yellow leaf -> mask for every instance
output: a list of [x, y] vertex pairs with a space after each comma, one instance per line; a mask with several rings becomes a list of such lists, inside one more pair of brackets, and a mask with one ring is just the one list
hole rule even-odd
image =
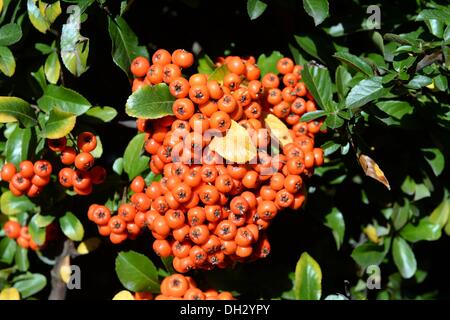
[[0, 123], [4, 123], [15, 122], [18, 120], [16, 118], [12, 116], [5, 113], [0, 113]]
[[0, 14], [2, 12], [3, 6], [3, 0], [0, 0]]
[[126, 290], [122, 290], [115, 295], [112, 300], [135, 300], [133, 294], [130, 292]]
[[364, 171], [366, 175], [382, 183], [383, 184], [390, 190], [390, 185], [382, 170], [381, 170], [376, 162], [372, 159], [366, 155], [362, 154], [359, 156], [359, 160], [360, 164]]
[[99, 238], [95, 237], [92, 237], [80, 243], [77, 249], [77, 252], [82, 255], [88, 254], [96, 249], [97, 249], [101, 242]]
[[68, 255], [64, 257], [59, 271], [62, 281], [67, 284], [70, 279], [71, 274], [70, 257]]
[[19, 292], [16, 288], [10, 287], [12, 288], [7, 288], [2, 290], [0, 293], [0, 300], [20, 300], [20, 296]]
[[369, 225], [366, 226], [363, 231], [369, 239], [371, 241], [376, 244], [378, 244], [380, 239], [379, 238], [375, 227], [374, 226], [369, 224]]
[[293, 142], [293, 140], [286, 125], [277, 117], [271, 114], [268, 114], [264, 119], [266, 126], [269, 130], [272, 136], [277, 139], [280, 143], [282, 147], [288, 144]]
[[231, 125], [224, 137], [214, 137], [209, 145], [209, 149], [216, 152], [225, 159], [231, 161], [235, 163], [245, 163], [256, 157], [257, 151], [255, 146], [252, 142], [251, 138], [247, 130], [236, 122], [232, 120]]

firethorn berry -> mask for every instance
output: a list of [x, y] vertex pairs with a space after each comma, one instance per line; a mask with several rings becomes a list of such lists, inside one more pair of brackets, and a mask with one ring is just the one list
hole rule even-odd
[[91, 180], [93, 184], [97, 185], [103, 183], [106, 179], [107, 173], [105, 168], [101, 166], [94, 166], [90, 171], [91, 176]]
[[44, 178], [45, 177], [49, 177], [52, 172], [52, 165], [46, 160], [39, 160], [35, 162], [34, 167], [34, 173], [39, 176]]
[[163, 67], [163, 81], [168, 84], [169, 84], [173, 81], [181, 76], [181, 68], [174, 64], [168, 64]]
[[121, 216], [114, 216], [112, 217], [111, 217], [108, 223], [109, 227], [111, 228], [111, 232], [114, 233], [119, 234], [124, 233], [124, 232], [126, 229], [126, 223]]
[[155, 64], [163, 65], [163, 66], [171, 63], [172, 56], [171, 55], [167, 50], [163, 49], [159, 49], [153, 54], [152, 59], [152, 63]]
[[155, 240], [153, 243], [153, 249], [157, 255], [164, 258], [169, 256], [173, 253], [172, 252], [171, 246], [167, 240]]
[[147, 73], [146, 78], [151, 84], [158, 84], [162, 82], [163, 80], [163, 66], [159, 64], [155, 64], [151, 65]]
[[96, 224], [100, 226], [104, 226], [108, 224], [111, 218], [111, 213], [109, 209], [105, 206], [97, 205], [99, 206], [94, 207], [92, 213], [92, 221], [96, 223]]
[[90, 153], [84, 152], [80, 152], [75, 158], [75, 167], [80, 170], [88, 170], [93, 166], [94, 162], [94, 158]]
[[206, 85], [196, 85], [191, 87], [189, 90], [189, 97], [191, 101], [197, 104], [202, 104], [206, 103], [209, 99], [209, 93], [208, 89]]
[[75, 170], [73, 174], [72, 183], [74, 188], [76, 188], [81, 190], [88, 189], [91, 185], [92, 182], [90, 173], [85, 171], [79, 170]]
[[21, 225], [17, 221], [9, 220], [4, 224], [3, 229], [7, 237], [12, 239], [16, 239], [20, 236], [21, 232]]
[[67, 141], [66, 137], [61, 137], [63, 138], [55, 139], [47, 139], [47, 144], [50, 149], [51, 150], [55, 152], [61, 152], [66, 146]]
[[20, 191], [26, 191], [31, 185], [31, 183], [29, 179], [23, 177], [21, 173], [17, 173], [11, 178], [11, 182], [14, 187], [15, 188]]
[[290, 58], [284, 57], [286, 58], [283, 58], [278, 61], [276, 66], [278, 71], [282, 74], [287, 74], [293, 72], [294, 68], [294, 63]]
[[60, 157], [61, 162], [65, 165], [72, 165], [74, 162], [77, 154], [74, 148], [70, 147], [67, 147], [61, 152]]
[[20, 162], [19, 166], [20, 170], [21, 171], [19, 171], [22, 176], [27, 179], [31, 179], [34, 175], [34, 166], [32, 162], [28, 160], [23, 160], [25, 161]]
[[132, 195], [131, 200], [133, 204], [136, 208], [137, 209], [141, 211], [145, 211], [149, 209], [150, 209], [152, 202], [150, 198], [144, 193], [136, 193]]
[[278, 76], [273, 73], [268, 73], [262, 78], [261, 83], [263, 87], [269, 89], [274, 88], [278, 88], [278, 87], [280, 83]]
[[58, 174], [58, 178], [61, 185], [67, 188], [73, 186], [73, 184], [74, 170], [71, 168], [66, 167], [66, 168], [61, 169]]
[[180, 98], [175, 101], [172, 107], [172, 110], [174, 114], [178, 119], [182, 120], [186, 120], [190, 119], [193, 115], [195, 111], [194, 103], [190, 100], [185, 98]]
[[229, 71], [238, 75], [242, 75], [245, 72], [246, 68], [245, 64], [244, 63], [241, 58], [237, 57], [231, 57], [226, 64]]
[[131, 66], [131, 71], [134, 76], [138, 77], [142, 77], [146, 75], [147, 71], [150, 66], [150, 64], [147, 58], [143, 57], [137, 57], [132, 61]]
[[138, 176], [134, 178], [130, 185], [131, 190], [136, 193], [140, 193], [144, 191], [145, 186], [145, 182], [142, 176]]
[[222, 111], [216, 111], [211, 115], [210, 120], [210, 128], [215, 129], [221, 132], [225, 132], [228, 128], [229, 129], [231, 125], [231, 121], [230, 117], [226, 112]]
[[96, 137], [93, 133], [89, 132], [83, 132], [78, 135], [77, 141], [77, 145], [80, 150], [84, 152], [90, 152], [94, 150], [95, 149], [97, 145], [97, 141]]
[[126, 240], [128, 236], [127, 233], [115, 233], [111, 231], [111, 232], [109, 236], [110, 240], [113, 244], [119, 244]]
[[130, 204], [122, 204], [118, 209], [118, 216], [120, 216], [123, 220], [127, 222], [131, 222], [134, 221], [135, 213], [136, 215], [136, 210], [134, 206]]
[[1, 179], [9, 182], [16, 173], [16, 167], [11, 163], [7, 163], [2, 167], [1, 174]]
[[193, 65], [194, 62], [194, 58], [193, 54], [183, 49], [177, 49], [172, 53], [172, 57], [171, 58], [173, 63], [177, 65], [182, 68], [188, 68]]

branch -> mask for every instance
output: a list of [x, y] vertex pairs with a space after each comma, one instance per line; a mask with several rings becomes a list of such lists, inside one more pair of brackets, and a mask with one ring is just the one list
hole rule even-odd
[[73, 258], [79, 255], [75, 248], [74, 244], [72, 240], [67, 239], [64, 243], [63, 249], [61, 253], [55, 260], [55, 265], [51, 271], [51, 286], [52, 288], [48, 300], [65, 300], [66, 296], [67, 288], [66, 284], [61, 278], [60, 274], [60, 270], [63, 265], [64, 259], [68, 256]]

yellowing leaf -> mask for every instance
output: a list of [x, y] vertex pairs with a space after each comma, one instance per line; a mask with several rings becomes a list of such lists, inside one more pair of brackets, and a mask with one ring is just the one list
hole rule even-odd
[[14, 117], [10, 115], [4, 113], [0, 113], [0, 123], [5, 123], [14, 122], [18, 120]]
[[383, 184], [390, 190], [390, 186], [388, 181], [383, 172], [375, 161], [366, 155], [362, 154], [359, 156], [359, 160], [360, 164], [364, 171], [366, 175], [382, 183]]
[[271, 114], [268, 114], [264, 119], [266, 126], [269, 130], [272, 136], [277, 139], [280, 143], [282, 147], [288, 144], [293, 142], [293, 140], [286, 125], [277, 117]]
[[379, 239], [376, 228], [372, 225], [367, 225], [363, 230], [366, 235], [369, 239], [371, 241], [376, 244], [380, 243], [379, 242]]
[[92, 237], [80, 243], [77, 249], [77, 252], [82, 255], [88, 254], [96, 249], [97, 249], [101, 242], [99, 238], [95, 237]]
[[62, 281], [67, 284], [69, 282], [71, 274], [70, 257], [68, 255], [64, 257], [59, 271]]
[[46, 138], [53, 139], [57, 139], [65, 136], [70, 133], [75, 126], [76, 121], [76, 117], [74, 114], [63, 111], [57, 108], [53, 108], [50, 112], [49, 118], [45, 126], [45, 130], [44, 134]]
[[257, 150], [255, 146], [252, 142], [251, 138], [247, 130], [236, 122], [232, 120], [231, 125], [224, 137], [214, 137], [209, 145], [209, 149], [216, 152], [225, 159], [231, 161], [235, 163], [245, 163], [249, 161], [255, 157], [257, 153]]
[[124, 290], [122, 290], [115, 295], [112, 300], [134, 300], [134, 296], [133, 295], [130, 291]]
[[3, 0], [0, 0], [0, 14], [2, 12], [3, 8]]
[[10, 287], [12, 288], [7, 288], [2, 290], [0, 293], [0, 300], [20, 300], [20, 296], [19, 292], [16, 288]]

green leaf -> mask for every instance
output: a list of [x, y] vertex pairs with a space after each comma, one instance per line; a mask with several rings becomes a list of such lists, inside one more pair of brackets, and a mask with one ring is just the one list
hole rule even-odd
[[0, 71], [6, 75], [6, 76], [10, 77], [15, 73], [16, 63], [13, 55], [10, 49], [4, 46], [0, 46]]
[[62, 27], [60, 43], [61, 58], [65, 67], [74, 75], [78, 77], [82, 75], [88, 69], [87, 64], [87, 60], [89, 52], [89, 39], [81, 35], [80, 32], [81, 23], [79, 10], [73, 9], [65, 24]]
[[0, 200], [0, 208], [2, 213], [6, 215], [15, 215], [29, 211], [35, 208], [35, 205], [30, 201], [28, 197], [24, 196], [17, 197], [13, 195], [11, 191], [6, 191], [1, 195]]
[[328, 15], [329, 13], [329, 7], [328, 0], [303, 0], [303, 6], [308, 15], [312, 17], [314, 20], [315, 25], [317, 26], [323, 22]]
[[445, 165], [445, 159], [443, 153], [437, 148], [424, 148], [426, 149], [421, 149], [424, 153], [424, 157], [425, 159], [428, 163], [436, 176], [438, 176], [443, 172]]
[[397, 203], [394, 206], [391, 219], [393, 223], [395, 230], [400, 230], [408, 221], [410, 217], [411, 209], [410, 204], [407, 200], [404, 205], [400, 207]]
[[300, 119], [300, 121], [305, 122], [307, 122], [324, 116], [327, 115], [326, 111], [322, 110], [315, 110], [317, 111], [313, 111], [305, 113]]
[[311, 38], [311, 37], [304, 35], [306, 36], [301, 35], [297, 35], [296, 34], [295, 39], [297, 43], [300, 47], [302, 49], [311, 56], [317, 59], [323, 63], [324, 62], [320, 56], [319, 55], [319, 51], [316, 44]]
[[99, 106], [91, 108], [86, 112], [87, 117], [88, 116], [93, 117], [98, 119], [104, 122], [109, 122], [113, 120], [117, 115], [118, 114], [116, 110], [116, 109], [113, 108], [108, 106], [102, 107]]
[[131, 78], [132, 76], [130, 69], [131, 63], [136, 57], [141, 56], [148, 57], [148, 52], [146, 48], [138, 45], [138, 38], [122, 17], [119, 16], [114, 19], [108, 17], [108, 29], [112, 42], [112, 55], [114, 63], [118, 66]]
[[394, 262], [403, 278], [408, 279], [412, 277], [415, 273], [417, 269], [417, 263], [415, 258], [414, 253], [411, 248], [408, 244], [403, 238], [399, 237], [395, 237], [393, 243], [393, 249], [392, 251]]
[[372, 35], [372, 40], [374, 43], [378, 48], [381, 54], [384, 56], [385, 52], [384, 47], [384, 42], [383, 37], [379, 32], [375, 31], [374, 31]]
[[0, 46], [8, 46], [12, 45], [16, 43], [21, 39], [22, 35], [22, 31], [19, 25], [15, 23], [4, 24], [0, 29]]
[[292, 57], [294, 60], [296, 64], [303, 65], [308, 62], [307, 61], [306, 58], [301, 54], [298, 48], [290, 44], [289, 43], [289, 47]]
[[449, 220], [450, 212], [450, 199], [445, 198], [437, 207], [436, 207], [430, 215], [428, 220], [432, 223], [438, 224], [441, 228], [444, 227]]
[[221, 83], [222, 83], [225, 76], [228, 72], [228, 69], [226, 65], [225, 64], [213, 70], [213, 71], [208, 77], [209, 80], [215, 80]]
[[430, 191], [426, 185], [424, 184], [416, 184], [415, 188], [415, 192], [414, 201], [417, 201], [430, 196], [431, 195]]
[[102, 141], [100, 137], [101, 136], [96, 135], [97, 146], [96, 147], [91, 153], [94, 158], [100, 158], [102, 156], [103, 152], [103, 148]]
[[156, 119], [173, 114], [172, 110], [172, 106], [175, 99], [170, 93], [169, 88], [165, 83], [152, 86], [145, 86], [134, 92], [128, 99], [126, 103], [126, 113], [132, 117], [148, 119]]
[[21, 247], [17, 247], [16, 253], [15, 256], [15, 262], [17, 266], [18, 269], [23, 272], [28, 270], [29, 268], [28, 251], [29, 250]]
[[255, 20], [256, 19], [263, 14], [267, 7], [267, 4], [262, 1], [258, 0], [247, 0], [247, 12], [251, 20]]
[[41, 226], [38, 224], [38, 220], [40, 220], [40, 214], [35, 214], [31, 219], [28, 225], [29, 229], [29, 232], [34, 242], [38, 245], [42, 245], [45, 243], [46, 235], [46, 227]]
[[81, 241], [83, 238], [84, 234], [84, 230], [83, 226], [79, 220], [73, 213], [69, 212], [68, 211], [65, 215], [59, 218], [59, 221], [62, 232], [70, 239], [76, 241]]
[[198, 72], [204, 74], [211, 74], [216, 68], [215, 64], [209, 56], [205, 54], [203, 54], [198, 60]]
[[413, 195], [415, 193], [416, 185], [415, 181], [409, 176], [407, 176], [401, 186], [401, 190], [405, 193], [409, 195]]
[[348, 65], [357, 71], [359, 71], [369, 77], [372, 77], [374, 73], [370, 65], [364, 60], [363, 59], [351, 54], [350, 53], [341, 51], [334, 54], [333, 56], [342, 62]]
[[345, 295], [341, 294], [331, 294], [333, 295], [329, 295], [323, 300], [349, 300]]
[[345, 103], [347, 108], [352, 109], [361, 107], [374, 100], [384, 96], [389, 91], [383, 87], [381, 81], [381, 77], [374, 77], [369, 79], [365, 79], [361, 81], [355, 86], [351, 89], [346, 99]]
[[45, 74], [44, 70], [44, 66], [41, 66], [37, 71], [33, 72], [31, 72], [32, 77], [35, 79], [39, 86], [42, 91], [44, 91], [47, 86], [47, 83]]
[[445, 92], [448, 88], [448, 82], [446, 76], [442, 74], [439, 75], [433, 78], [433, 81], [437, 89], [443, 92]]
[[59, 60], [58, 55], [56, 52], [52, 52], [47, 58], [45, 62], [44, 69], [45, 74], [47, 79], [50, 83], [55, 84], [58, 82], [60, 76], [61, 66]]
[[76, 120], [76, 116], [72, 113], [62, 111], [57, 108], [53, 108], [50, 112], [49, 117], [45, 125], [43, 132], [44, 137], [51, 139], [56, 139], [61, 138], [69, 134], [75, 126]]
[[450, 20], [450, 13], [449, 11], [433, 9], [425, 9], [420, 12], [416, 18], [416, 21], [423, 21], [433, 19], [440, 21], [446, 24], [448, 24]]
[[6, 264], [11, 264], [15, 256], [17, 245], [16, 240], [5, 237], [0, 241], [0, 262], [2, 262]]
[[41, 274], [40, 274], [34, 273], [36, 274], [30, 274], [30, 276], [25, 279], [18, 281], [14, 283], [13, 287], [19, 290], [22, 299], [28, 298], [29, 297], [37, 293], [43, 289], [47, 284], [47, 282], [46, 277]]
[[273, 73], [278, 74], [278, 71], [276, 67], [277, 62], [284, 56], [281, 53], [277, 51], [273, 51], [268, 57], [264, 54], [260, 55], [257, 60], [257, 64], [260, 69], [261, 73], [261, 78], [268, 73]]
[[343, 101], [348, 92], [349, 88], [349, 82], [351, 81], [352, 77], [350, 73], [346, 70], [346, 68], [340, 65], [341, 66], [338, 66], [335, 73], [335, 77], [336, 87], [340, 102], [341, 101]]
[[426, 76], [421, 75], [417, 75], [411, 80], [410, 80], [406, 86], [407, 87], [413, 89], [419, 89], [428, 85], [432, 83], [432, 79]]
[[322, 280], [322, 274], [321, 269], [318, 263], [305, 251], [301, 256], [297, 263], [295, 271], [294, 290], [296, 300], [320, 300], [322, 292], [321, 284]]
[[124, 171], [128, 174], [130, 181], [135, 177], [144, 171], [148, 167], [149, 157], [146, 156], [142, 156], [145, 139], [145, 133], [142, 133], [135, 136], [129, 143], [125, 151], [123, 159], [123, 165]]
[[14, 164], [18, 167], [19, 163], [24, 160], [28, 159], [30, 143], [31, 139], [31, 128], [23, 129], [17, 126], [11, 134], [8, 139], [6, 143], [5, 149], [6, 157], [7, 162], [10, 162]]
[[344, 125], [344, 121], [342, 118], [335, 114], [331, 114], [329, 115], [328, 115], [324, 122], [324, 124], [328, 127], [332, 129], [336, 129]]
[[23, 126], [28, 127], [35, 125], [37, 122], [36, 117], [34, 112], [31, 108], [29, 103], [19, 98], [15, 97], [0, 97], [0, 122], [10, 122], [18, 120]]
[[388, 100], [390, 101], [382, 101], [375, 104], [379, 109], [394, 118], [400, 120], [407, 114], [411, 114], [413, 112], [413, 108], [408, 102], [404, 101]]
[[158, 292], [160, 287], [157, 270], [152, 261], [142, 254], [132, 251], [125, 252], [120, 252], [116, 258], [115, 267], [117, 275], [120, 281], [125, 288], [131, 291], [137, 292], [144, 291]]
[[332, 230], [333, 236], [335, 240], [338, 251], [343, 242], [345, 230], [345, 223], [344, 218], [342, 214], [337, 208], [333, 208], [330, 213], [325, 216], [326, 221], [325, 224], [328, 227]]
[[309, 91], [313, 96], [315, 100], [322, 109], [329, 112], [332, 111], [331, 100], [332, 102], [332, 86], [331, 79], [329, 74], [328, 69], [321, 67], [313, 65], [305, 65], [302, 71], [302, 79], [305, 83]]
[[88, 100], [78, 93], [70, 89], [60, 86], [48, 85], [44, 92], [44, 94], [37, 102], [40, 109], [46, 112], [50, 112], [55, 106], [62, 111], [71, 113], [78, 116], [86, 112], [91, 106]]
[[413, 243], [424, 240], [429, 241], [433, 241], [438, 240], [441, 236], [441, 226], [438, 224], [432, 223], [427, 216], [419, 221], [419, 225], [415, 226], [410, 223], [408, 224], [401, 230], [400, 235], [406, 240]]
[[366, 242], [356, 247], [352, 252], [351, 257], [364, 269], [371, 265], [377, 265], [381, 264], [385, 257], [389, 249], [390, 245], [390, 238], [384, 238], [384, 245], [377, 245], [371, 242]]
[[30, 21], [35, 28], [42, 33], [46, 33], [50, 26], [49, 22], [46, 19], [41, 12], [36, 4], [37, 0], [28, 0], [27, 3], [27, 8], [28, 14]]
[[114, 161], [112, 168], [114, 172], [115, 172], [119, 175], [121, 175], [123, 171], [123, 159], [121, 156]]

